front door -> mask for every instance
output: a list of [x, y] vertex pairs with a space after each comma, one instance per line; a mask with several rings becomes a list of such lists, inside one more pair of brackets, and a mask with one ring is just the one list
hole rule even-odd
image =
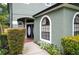
[[34, 24], [27, 24], [27, 38], [33, 38], [34, 36], [33, 32]]

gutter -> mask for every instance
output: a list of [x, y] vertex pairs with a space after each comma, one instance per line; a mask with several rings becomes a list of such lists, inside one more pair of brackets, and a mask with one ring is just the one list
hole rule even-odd
[[46, 11], [59, 5], [63, 3], [57, 3], [53, 5], [37, 13], [33, 15], [33, 17]]
[[[42, 11], [32, 16], [34, 17], [38, 17], [45, 14], [58, 9], [64, 7], [73, 9], [78, 10], [79, 10], [79, 7], [74, 5], [65, 3], [66, 4], [60, 4], [57, 6], [53, 5], [53, 8], [51, 5], [51, 9], [49, 6], [49, 8]], [[54, 8], [54, 6], [55, 6], [55, 7]]]

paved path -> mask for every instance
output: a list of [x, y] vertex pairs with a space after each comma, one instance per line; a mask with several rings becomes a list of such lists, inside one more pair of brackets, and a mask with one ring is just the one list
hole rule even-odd
[[38, 45], [33, 42], [28, 42], [24, 44], [23, 55], [49, 55], [46, 51], [41, 49]]

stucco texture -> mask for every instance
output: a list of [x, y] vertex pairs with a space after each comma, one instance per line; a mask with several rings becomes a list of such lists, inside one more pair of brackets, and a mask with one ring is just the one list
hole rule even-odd
[[[61, 38], [65, 36], [69, 36], [72, 35], [72, 24], [73, 18], [75, 13], [79, 11], [78, 10], [66, 8], [67, 7], [63, 7], [54, 11], [52, 11], [46, 14], [45, 15], [48, 15], [51, 19], [52, 25], [51, 23], [52, 29], [51, 27], [52, 32], [51, 30], [52, 34], [51, 32], [52, 37], [51, 35], [52, 40], [52, 44], [57, 45], [57, 47], [61, 47]], [[34, 41], [39, 41], [40, 39], [40, 21], [42, 17], [43, 16], [44, 16], [43, 14], [42, 16], [38, 16], [40, 17], [35, 18], [34, 25]]]

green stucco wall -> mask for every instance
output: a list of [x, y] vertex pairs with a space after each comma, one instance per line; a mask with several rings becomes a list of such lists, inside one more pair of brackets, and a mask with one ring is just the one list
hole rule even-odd
[[40, 21], [41, 17], [39, 17], [35, 19], [34, 24], [34, 41], [36, 41], [36, 42], [40, 40]]
[[64, 30], [64, 34], [65, 36], [72, 35], [72, 28], [73, 18], [76, 12], [79, 12], [79, 11], [67, 8], [64, 8], [64, 25], [63, 23], [64, 27], [63, 26]]
[[[51, 18], [52, 24], [51, 23], [52, 29], [52, 38], [51, 36], [52, 40], [52, 44], [54, 44], [58, 46], [59, 47], [61, 47], [61, 39], [62, 37], [72, 35], [72, 23], [73, 17], [76, 12], [79, 12], [77, 10], [69, 9], [64, 7], [59, 9], [46, 14], [44, 15], [47, 15]], [[40, 20], [43, 15], [41, 16], [36, 18], [34, 22], [34, 39], [35, 41], [39, 41], [40, 39]]]

